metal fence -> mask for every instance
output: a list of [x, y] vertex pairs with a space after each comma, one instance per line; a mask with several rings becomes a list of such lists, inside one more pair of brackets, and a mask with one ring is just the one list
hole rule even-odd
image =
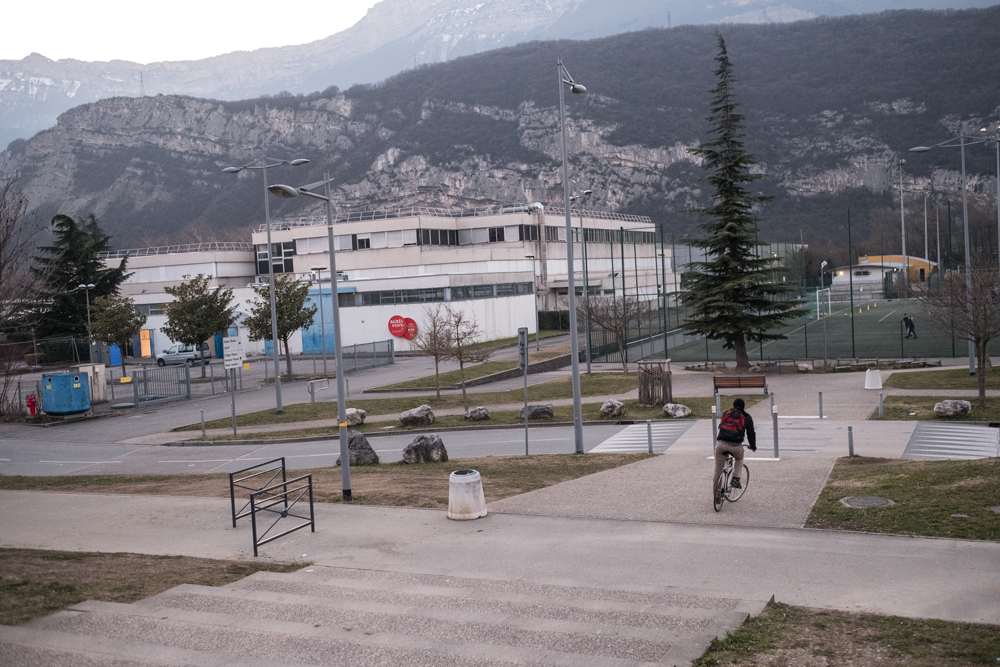
[[394, 364], [394, 345], [392, 339], [343, 347], [341, 352], [343, 356], [343, 366], [345, 374], [361, 370]]
[[177, 400], [191, 399], [191, 384], [190, 369], [187, 365], [177, 366], [153, 367], [132, 370], [131, 377], [134, 405], [138, 407]]

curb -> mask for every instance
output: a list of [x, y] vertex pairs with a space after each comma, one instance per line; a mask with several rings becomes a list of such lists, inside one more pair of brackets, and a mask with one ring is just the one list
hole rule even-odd
[[[335, 434], [327, 436], [313, 436], [298, 438], [243, 440], [194, 441], [179, 441], [162, 444], [158, 446], [171, 447], [202, 447], [243, 445], [286, 444], [312, 442], [339, 439]], [[403, 434], [416, 434], [483, 430], [487, 429], [494, 430], [503, 429], [508, 430], [525, 428], [523, 424], [516, 424], [476, 425], [449, 427], [438, 429], [431, 428], [380, 432], [363, 433], [366, 438], [388, 436]], [[583, 421], [582, 425], [630, 425], [644, 422], [646, 420], [629, 420], [625, 419], [613, 422], [595, 421]], [[574, 422], [529, 422], [529, 426], [536, 427], [547, 427], [572, 426]], [[658, 419], [651, 422], [697, 421], [690, 419]]]

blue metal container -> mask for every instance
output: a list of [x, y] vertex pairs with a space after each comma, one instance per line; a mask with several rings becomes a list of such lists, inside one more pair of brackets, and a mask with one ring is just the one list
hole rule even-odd
[[88, 376], [83, 373], [66, 373], [62, 374], [46, 374], [42, 376], [42, 411], [47, 414], [58, 415], [69, 415], [83, 413], [90, 410], [91, 406]]

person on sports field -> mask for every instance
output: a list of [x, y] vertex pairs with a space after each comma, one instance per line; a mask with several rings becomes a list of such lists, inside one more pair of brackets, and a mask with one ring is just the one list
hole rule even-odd
[[756, 435], [752, 418], [745, 410], [745, 401], [741, 398], [736, 398], [733, 403], [733, 408], [725, 413], [720, 420], [715, 451], [715, 469], [712, 480], [713, 492], [718, 478], [725, 464], [725, 452], [730, 453], [734, 458], [734, 475], [731, 480], [731, 486], [737, 488], [743, 488], [738, 474], [742, 472], [742, 463], [744, 456], [742, 444], [745, 435], [751, 451], [756, 451]]

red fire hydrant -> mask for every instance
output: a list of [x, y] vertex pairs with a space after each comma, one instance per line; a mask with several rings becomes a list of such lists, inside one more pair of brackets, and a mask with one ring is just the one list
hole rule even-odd
[[34, 396], [29, 396], [27, 399], [27, 406], [30, 412], [30, 416], [36, 416], [36, 400]]

